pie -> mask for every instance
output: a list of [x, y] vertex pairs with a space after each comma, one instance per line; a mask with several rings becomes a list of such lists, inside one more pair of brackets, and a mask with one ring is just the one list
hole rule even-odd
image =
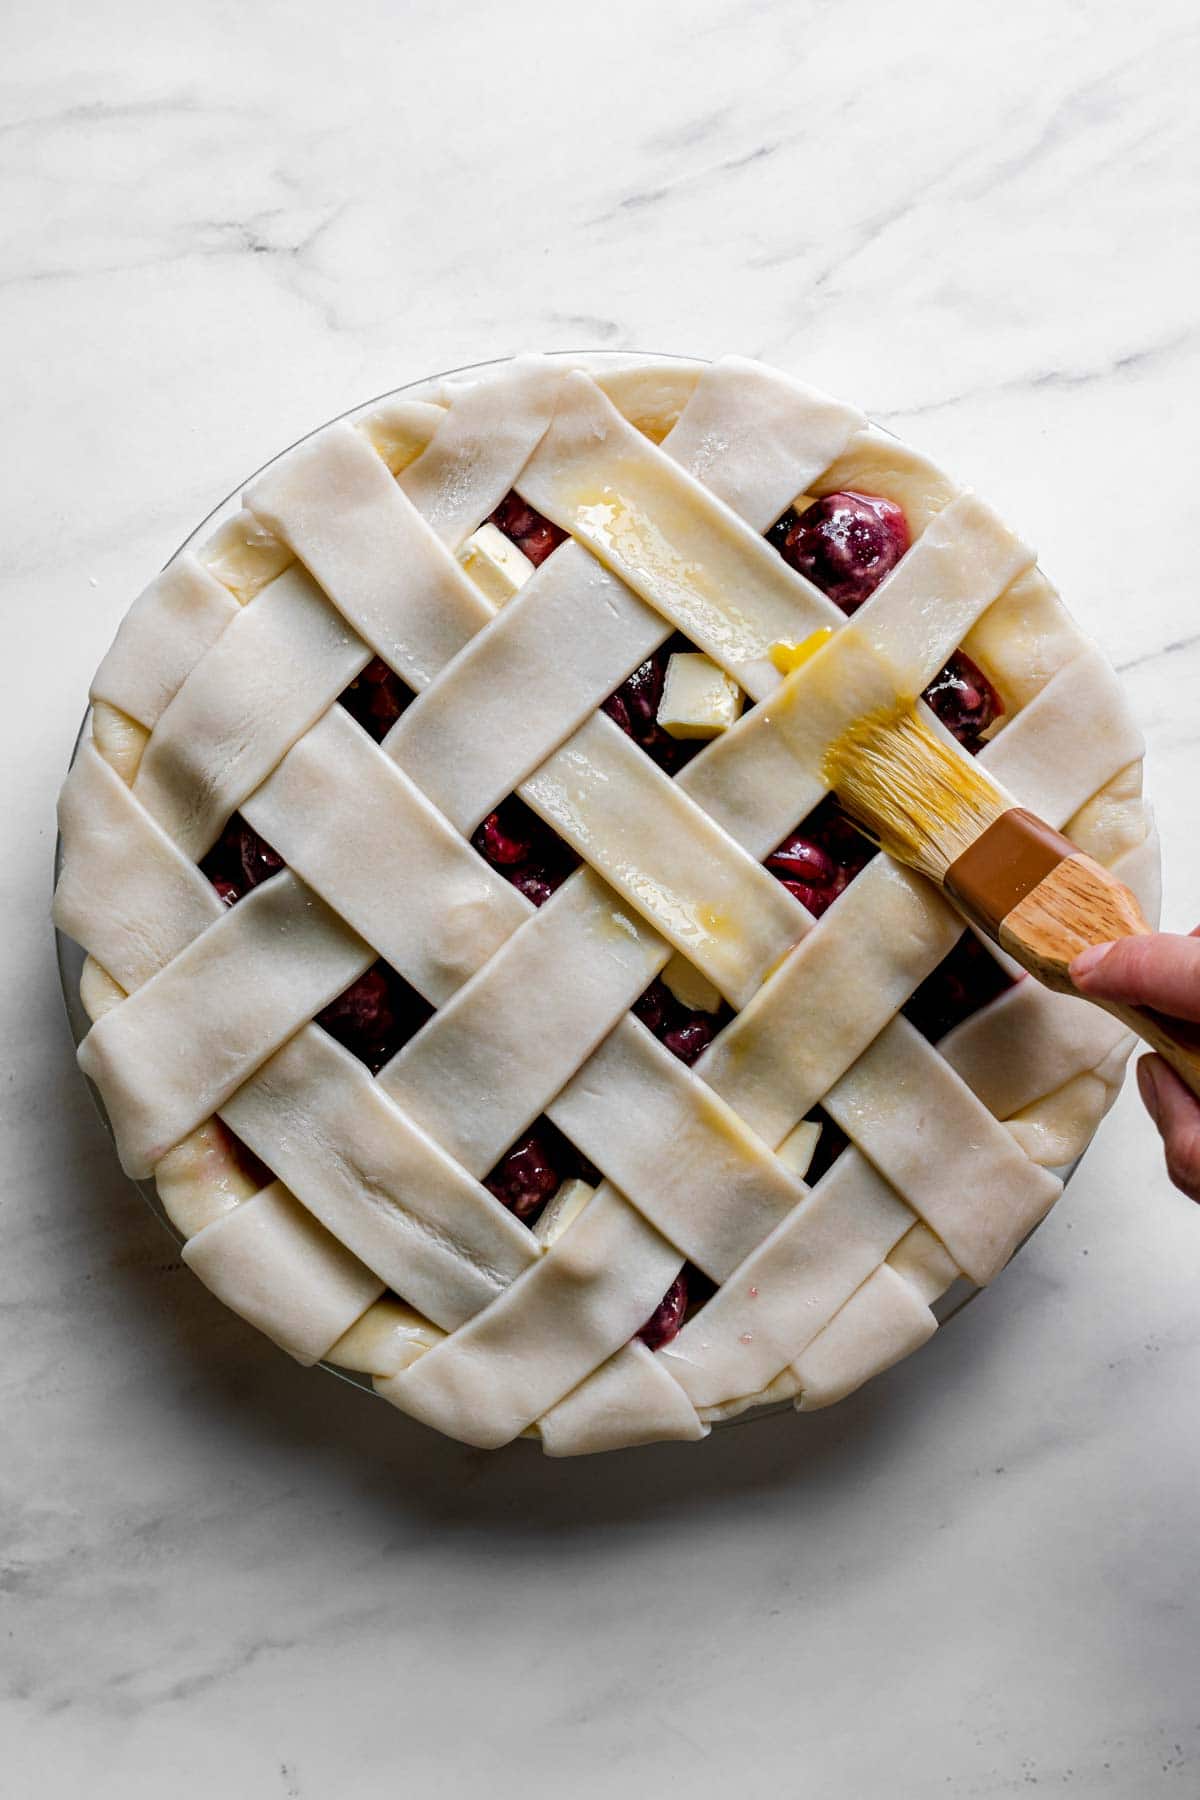
[[535, 1434], [552, 1456], [707, 1434], [712, 1421], [776, 1400], [809, 1410], [839, 1399], [926, 1341], [951, 1284], [989, 1282], [1049, 1208], [1116, 1092], [1131, 1040], [1105, 1013], [1039, 987], [974, 936], [931, 887], [872, 848], [823, 789], [822, 760], [834, 737], [870, 708], [917, 695], [946, 736], [1157, 907], [1158, 854], [1141, 791], [1142, 743], [1109, 666], [1073, 623], [1027, 547], [984, 502], [854, 410], [760, 363], [530, 355], [398, 393], [327, 426], [275, 461], [135, 600], [91, 686], [91, 724], [62, 792], [57, 926], [84, 947], [82, 1068], [100, 1092], [126, 1170], [153, 1180], [191, 1268], [218, 1296], [297, 1358], [354, 1372], [408, 1414], [477, 1447]]

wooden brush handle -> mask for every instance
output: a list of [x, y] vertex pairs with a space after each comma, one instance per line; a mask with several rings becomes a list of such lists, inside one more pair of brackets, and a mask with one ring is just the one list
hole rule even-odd
[[[1064, 859], [1002, 919], [997, 935], [998, 944], [1045, 985], [1068, 994], [1081, 995], [1069, 976], [1069, 964], [1086, 947], [1130, 936], [1153, 935], [1134, 894], [1104, 867], [1078, 850]], [[1200, 1099], [1200, 1025], [1168, 1017], [1151, 1009], [1080, 995], [1113, 1014], [1162, 1056]]]

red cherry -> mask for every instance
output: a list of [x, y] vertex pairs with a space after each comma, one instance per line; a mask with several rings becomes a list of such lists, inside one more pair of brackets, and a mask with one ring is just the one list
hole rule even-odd
[[971, 931], [967, 931], [943, 960], [914, 992], [903, 1009], [905, 1016], [930, 1041], [936, 1043], [952, 1029], [1007, 990], [1014, 983], [1009, 974]]
[[538, 566], [564, 541], [568, 534], [538, 513], [514, 492], [510, 491], [491, 516], [490, 522], [521, 549], [530, 562]]
[[667, 1022], [673, 1007], [673, 998], [660, 979], [656, 978], [634, 1004], [632, 1012], [659, 1038], [667, 1028]]
[[513, 885], [536, 905], [541, 906], [557, 889], [576, 865], [577, 860], [569, 848], [550, 827], [515, 796], [509, 796], [497, 810], [487, 816], [473, 835], [472, 842], [476, 850]]
[[536, 906], [541, 906], [551, 897], [564, 878], [567, 871], [551, 872], [532, 864], [514, 871], [511, 877], [512, 885]]
[[513, 1147], [485, 1180], [485, 1185], [519, 1220], [528, 1221], [556, 1191], [563, 1178], [563, 1173], [556, 1165], [545, 1137], [533, 1131]]
[[269, 879], [285, 866], [283, 859], [238, 813], [233, 813], [220, 837], [201, 861], [200, 867], [226, 905], [232, 905], [257, 885]]
[[339, 701], [377, 742], [381, 741], [415, 697], [413, 691], [382, 659], [375, 657], [339, 696]]
[[691, 1013], [683, 1022], [664, 1034], [662, 1040], [666, 1048], [687, 1065], [693, 1064], [712, 1041], [717, 1025], [717, 1020], [712, 1014]]
[[858, 609], [900, 560], [910, 544], [907, 522], [899, 506], [883, 498], [844, 490], [822, 497], [799, 515], [789, 510], [768, 535], [787, 562], [828, 596], [848, 616]]
[[766, 867], [787, 881], [815, 888], [831, 888], [836, 884], [837, 868], [831, 855], [818, 844], [797, 832], [784, 841], [766, 860]]
[[533, 848], [531, 836], [506, 826], [499, 811], [489, 813], [473, 835], [472, 842], [481, 855], [495, 867], [503, 869], [523, 863], [529, 859]]
[[247, 890], [255, 887], [275, 874], [284, 867], [283, 858], [242, 819], [238, 839], [239, 859]]
[[316, 1022], [376, 1074], [431, 1015], [432, 1007], [382, 960], [371, 967], [319, 1014]]
[[676, 739], [657, 724], [657, 712], [662, 696], [667, 662], [671, 653], [683, 640], [675, 638], [638, 667], [602, 705], [602, 710], [667, 773], [673, 774], [701, 748], [700, 742]]
[[847, 884], [843, 876], [831, 886], [818, 888], [787, 879], [782, 880], [782, 886], [816, 918], [820, 918], [833, 904]]
[[957, 650], [924, 693], [924, 698], [945, 726], [970, 753], [977, 754], [982, 747], [985, 733], [1005, 709], [999, 694], [973, 660], [962, 651]]
[[652, 1350], [659, 1349], [676, 1337], [683, 1323], [688, 1301], [688, 1281], [686, 1271], [681, 1271], [653, 1313], [636, 1335], [645, 1344]]

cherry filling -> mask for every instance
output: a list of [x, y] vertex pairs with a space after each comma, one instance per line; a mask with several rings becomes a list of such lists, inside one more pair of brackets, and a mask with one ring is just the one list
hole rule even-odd
[[690, 1009], [677, 999], [660, 979], [656, 978], [633, 1005], [633, 1012], [672, 1053], [690, 1067], [732, 1016], [731, 1009], [723, 1005], [716, 1014]]
[[510, 796], [485, 818], [472, 836], [473, 846], [485, 860], [537, 906], [543, 905], [578, 864], [578, 858], [554, 831], [515, 796]]
[[316, 1022], [368, 1067], [376, 1075], [431, 1016], [433, 1009], [388, 963], [379, 960], [317, 1015]]
[[602, 705], [602, 710], [669, 775], [674, 775], [704, 746], [702, 740], [676, 739], [658, 724], [657, 714], [662, 698], [667, 666], [671, 655], [682, 652], [695, 652], [695, 646], [681, 634], [674, 634], [672, 638], [634, 671]]
[[652, 1350], [656, 1350], [668, 1343], [677, 1335], [683, 1323], [688, 1303], [688, 1282], [686, 1270], [682, 1270], [676, 1278], [651, 1316], [635, 1335]]
[[285, 866], [282, 857], [238, 814], [234, 812], [217, 841], [201, 861], [199, 867], [227, 906], [231, 906], [251, 890], [277, 873]]
[[848, 616], [854, 614], [909, 548], [910, 534], [902, 509], [887, 499], [844, 490], [824, 496], [799, 514], [789, 508], [766, 535], [787, 562], [826, 594]]
[[922, 696], [944, 725], [970, 754], [975, 755], [982, 749], [987, 731], [1005, 710], [999, 694], [973, 660], [958, 649]]
[[488, 1190], [522, 1222], [531, 1223], [565, 1180], [576, 1178], [598, 1186], [602, 1176], [547, 1118], [538, 1119], [528, 1133], [516, 1142], [483, 1181]]
[[682, 1269], [648, 1320], [635, 1335], [652, 1350], [658, 1350], [677, 1336], [682, 1326], [715, 1292], [715, 1284], [699, 1269], [689, 1262]]
[[[909, 530], [901, 508], [880, 497], [845, 491], [824, 496], [799, 515], [790, 508], [766, 535], [783, 557], [850, 616], [866, 601], [909, 548]], [[816, 918], [824, 914], [876, 852], [829, 795], [766, 859], [766, 867]], [[396, 971], [380, 959], [317, 1016], [317, 1022], [376, 1074], [429, 1018], [433, 1010]], [[572, 850], [514, 795], [485, 818], [471, 838], [478, 853], [537, 906], [543, 904], [579, 863]], [[488, 1190], [520, 1220], [531, 1223], [564, 1182], [575, 1176], [597, 1186], [602, 1176], [544, 1116], [501, 1159], [485, 1179]], [[1011, 985], [1009, 976], [969, 931], [905, 1004], [904, 1015], [934, 1042]], [[695, 647], [677, 634], [629, 675], [602, 708], [667, 774], [675, 775], [703, 744], [670, 736], [657, 722], [669, 656]], [[990, 681], [966, 653], [957, 650], [924, 693], [928, 705], [966, 750], [976, 754], [1005, 706]], [[228, 906], [286, 866], [276, 851], [236, 812], [199, 866]], [[692, 1065], [732, 1015], [728, 1006], [713, 1014], [686, 1007], [656, 978], [633, 1006], [634, 1013], [681, 1062]], [[386, 663], [375, 657], [338, 698], [376, 742], [384, 738], [415, 696]], [[667, 1344], [714, 1290], [710, 1279], [688, 1263], [636, 1336], [654, 1351]], [[510, 491], [490, 519], [536, 565], [542, 564], [568, 535]], [[849, 1140], [818, 1107], [809, 1116], [823, 1127], [805, 1180], [812, 1186], [829, 1170]]]
[[529, 561], [538, 567], [569, 535], [524, 502], [517, 493], [510, 491], [491, 516], [490, 521], [522, 551]]
[[902, 1010], [906, 1018], [930, 1041], [936, 1043], [952, 1029], [1015, 984], [1007, 972], [971, 931], [966, 931], [950, 952], [914, 992]]
[[[789, 508], [766, 535], [787, 562], [809, 579], [849, 617], [867, 600], [908, 549], [911, 540], [904, 514], [895, 503], [879, 497], [844, 491], [824, 496], [799, 514]], [[961, 651], [956, 651], [925, 692], [924, 698], [946, 727], [971, 754], [977, 754], [991, 725], [1005, 712], [1000, 695], [971, 658]]]
[[361, 672], [338, 697], [340, 703], [377, 742], [381, 741], [415, 697], [414, 691], [377, 656]]
[[876, 853], [875, 847], [856, 829], [832, 795], [827, 796], [800, 825], [766, 858], [765, 867], [817, 918], [822, 916]]

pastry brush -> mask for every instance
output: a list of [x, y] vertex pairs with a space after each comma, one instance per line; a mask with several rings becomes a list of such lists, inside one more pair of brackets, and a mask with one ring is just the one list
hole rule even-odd
[[1152, 933], [1136, 898], [1111, 872], [1030, 811], [1015, 805], [988, 774], [932, 731], [912, 705], [860, 719], [836, 741], [825, 760], [825, 778], [852, 817], [889, 854], [930, 879], [965, 918], [1047, 987], [1085, 998], [1114, 1015], [1168, 1061], [1192, 1092], [1200, 1098], [1200, 1028], [1147, 1008], [1081, 995], [1068, 974], [1071, 961], [1089, 946]]

